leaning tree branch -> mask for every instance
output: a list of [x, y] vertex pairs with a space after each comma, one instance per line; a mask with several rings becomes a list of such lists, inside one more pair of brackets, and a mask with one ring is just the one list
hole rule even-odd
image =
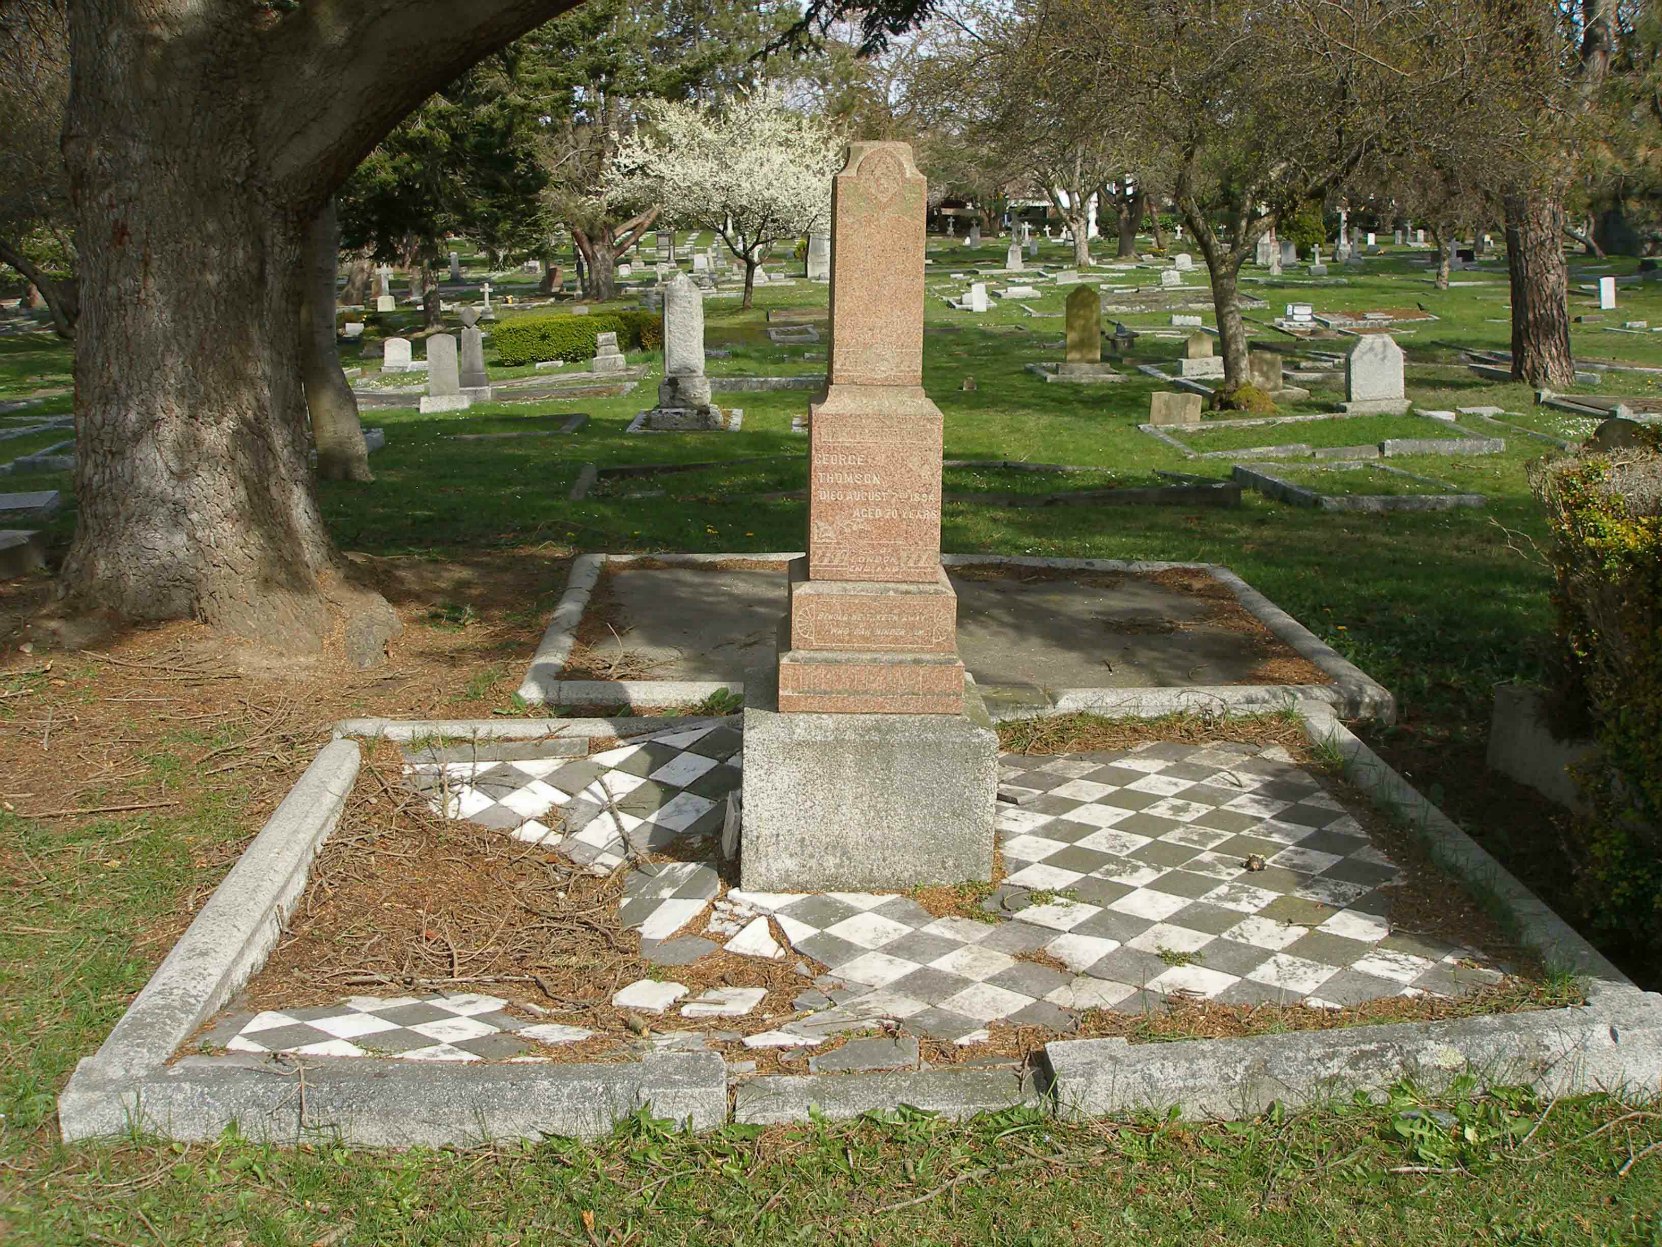
[[581, 0], [472, 0], [461, 6], [450, 0], [312, 0], [283, 14], [264, 39], [262, 107], [255, 121], [260, 149], [268, 154], [273, 190], [295, 211], [312, 215], [378, 143], [425, 98], [482, 59], [531, 29], [575, 7]]
[[50, 277], [9, 241], [0, 237], [0, 262], [11, 266], [39, 291], [45, 301], [57, 335], [65, 339], [73, 340], [79, 313], [79, 294], [73, 278], [63, 281]]

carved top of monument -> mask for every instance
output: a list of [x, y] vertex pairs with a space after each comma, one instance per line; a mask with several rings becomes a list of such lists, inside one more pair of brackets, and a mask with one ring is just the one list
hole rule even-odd
[[850, 145], [845, 166], [833, 179], [832, 208], [837, 253], [831, 281], [831, 342], [829, 378], [830, 385], [920, 386], [921, 382], [926, 196], [926, 180], [916, 167], [909, 144], [899, 142], [857, 142]]

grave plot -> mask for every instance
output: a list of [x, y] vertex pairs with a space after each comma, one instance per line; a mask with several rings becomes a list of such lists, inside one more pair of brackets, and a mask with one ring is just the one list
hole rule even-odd
[[1269, 497], [1297, 505], [1329, 510], [1377, 512], [1398, 511], [1426, 511], [1485, 506], [1485, 495], [1464, 492], [1447, 482], [1381, 463], [1340, 463], [1319, 466], [1271, 463], [1237, 464], [1232, 471], [1236, 481]]
[[[1226, 569], [1193, 564], [1143, 564], [965, 555], [943, 558], [958, 601], [958, 642], [963, 660], [997, 717], [1018, 717], [1037, 708], [1175, 710], [1194, 705], [1285, 705], [1302, 696], [1332, 701], [1353, 715], [1391, 716], [1390, 695]], [[581, 556], [519, 692], [530, 703], [672, 707], [742, 693], [747, 673], [770, 662], [786, 600], [786, 555]]]
[[[1347, 1058], [1366, 1086], [1401, 1074], [1429, 1044], [1458, 1064], [1491, 1052], [1550, 1071], [1580, 1044], [1587, 990], [1540, 968], [1543, 949], [1594, 972], [1605, 997], [1626, 982], [1574, 936], [1537, 916], [1527, 941], [1512, 940], [1432, 857], [1461, 861], [1520, 912], [1531, 899], [1451, 826], [1427, 819], [1399, 827], [1371, 803], [1403, 794], [1365, 769], [1333, 770], [1327, 759], [1363, 748], [1319, 706], [1312, 716], [1165, 719], [1157, 723], [1045, 718], [1007, 726], [998, 766], [999, 879], [891, 892], [747, 892], [734, 887], [728, 799], [741, 780], [743, 737], [739, 719], [544, 721], [525, 740], [490, 739], [503, 724], [342, 724], [405, 743], [329, 744], [204, 908], [96, 1055], [81, 1063], [59, 1103], [68, 1139], [137, 1126], [179, 1139], [214, 1138], [233, 1122], [250, 1138], [292, 1141], [318, 1131], [354, 1144], [408, 1146], [602, 1132], [640, 1107], [698, 1126], [839, 1116], [905, 1103], [957, 1113], [1022, 1104], [1071, 1113], [1143, 1104], [1135, 1072], [1147, 1060], [1186, 1059], [1199, 1080], [1219, 1062], [1262, 1064], [1291, 1103], [1325, 1094], [1323, 1067], [1287, 1047], [1313, 1043]], [[1635, 1060], [1649, 1059], [1643, 1030], [1625, 1037]]]
[[6, 437], [0, 432], [0, 475], [34, 471], [68, 471], [73, 465], [74, 436], [72, 427], [60, 427], [31, 428], [26, 425], [17, 436]]
[[943, 502], [964, 505], [1035, 507], [1079, 505], [1123, 505], [1230, 506], [1239, 504], [1239, 490], [1228, 482], [1174, 482], [1154, 471], [1124, 471], [1068, 465], [1035, 464], [1006, 461], [945, 461], [943, 476]]
[[462, 442], [511, 440], [527, 438], [543, 438], [577, 433], [589, 423], [589, 416], [585, 413], [551, 413], [536, 415], [480, 415], [464, 417], [454, 421], [459, 431], [443, 435], [449, 439]]
[[1189, 458], [1340, 459], [1390, 458], [1405, 455], [1485, 455], [1505, 452], [1505, 439], [1477, 435], [1450, 422], [1413, 415], [1351, 415], [1341, 413], [1244, 419], [1207, 419], [1193, 424], [1139, 425], [1139, 430], [1173, 447]]
[[1315, 313], [1314, 318], [1317, 323], [1335, 331], [1352, 334], [1387, 332], [1397, 334], [1406, 329], [1429, 325], [1440, 320], [1437, 316], [1423, 309], [1409, 308], [1388, 308]]

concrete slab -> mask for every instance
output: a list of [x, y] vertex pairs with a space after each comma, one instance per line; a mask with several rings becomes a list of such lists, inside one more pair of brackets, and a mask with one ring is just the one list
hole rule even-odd
[[[1018, 567], [1010, 577], [972, 578], [948, 573], [958, 596], [959, 649], [967, 666], [981, 687], [1017, 685], [1062, 688], [1188, 687], [1247, 682], [1263, 655], [1249, 635], [1203, 621], [1211, 605], [1206, 600], [1143, 577], [1125, 576], [1113, 587], [1055, 579], [1026, 579]], [[663, 681], [742, 681], [747, 669], [769, 662], [777, 642], [777, 624], [786, 607], [785, 571], [684, 568], [641, 569], [613, 567], [608, 583], [623, 649], [651, 663], [651, 679]]]

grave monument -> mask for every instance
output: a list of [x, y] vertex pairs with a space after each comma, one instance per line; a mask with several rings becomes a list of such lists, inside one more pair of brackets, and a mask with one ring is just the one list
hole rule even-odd
[[692, 278], [680, 272], [663, 289], [664, 380], [659, 385], [657, 407], [645, 413], [646, 427], [657, 430], [710, 430], [727, 428], [726, 414], [711, 404], [711, 385], [705, 374], [704, 316], [703, 296]]
[[1364, 334], [1347, 357], [1345, 367], [1347, 400], [1342, 406], [1347, 413], [1402, 414], [1408, 411], [1410, 404], [1405, 396], [1403, 351], [1389, 334]]
[[1066, 355], [1063, 362], [1030, 364], [1028, 370], [1042, 376], [1048, 382], [1119, 382], [1125, 376], [1102, 362], [1101, 297], [1096, 287], [1080, 284], [1070, 291], [1066, 301]]
[[1019, 242], [1012, 240], [1007, 249], [1005, 269], [1009, 271], [1024, 271], [1024, 262], [1022, 248]]
[[746, 677], [741, 883], [752, 890], [902, 889], [920, 884], [991, 878], [997, 738], [956, 650], [956, 597], [939, 561], [943, 415], [921, 387], [927, 185], [904, 142], [857, 142], [832, 184], [833, 250], [828, 391], [811, 413], [808, 554], [792, 562], [777, 662]]
[[806, 256], [805, 275], [809, 280], [825, 281], [829, 279], [830, 271], [830, 236], [823, 233], [810, 233], [808, 240]]
[[483, 333], [477, 326], [479, 310], [469, 307], [461, 310], [460, 317], [464, 326], [459, 336], [459, 381], [461, 392], [474, 401], [490, 401], [492, 392], [485, 366], [483, 348]]
[[471, 406], [471, 400], [461, 389], [456, 336], [448, 334], [435, 334], [427, 340], [428, 382], [427, 393], [421, 397], [419, 406], [422, 414], [465, 409]]
[[1220, 378], [1224, 376], [1224, 360], [1215, 354], [1212, 336], [1202, 331], [1198, 331], [1185, 339], [1184, 354], [1180, 361], [1180, 376], [1191, 379], [1208, 378]]

